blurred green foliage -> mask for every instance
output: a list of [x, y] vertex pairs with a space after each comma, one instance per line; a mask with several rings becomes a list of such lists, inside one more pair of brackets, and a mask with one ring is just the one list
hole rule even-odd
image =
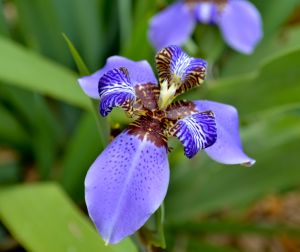
[[[0, 228], [0, 251], [17, 251], [22, 247], [30, 251], [137, 251], [129, 238], [117, 246], [105, 246], [85, 215], [83, 185], [84, 177], [89, 166], [106, 145], [110, 137], [109, 126], [118, 131], [126, 126], [126, 120], [120, 111], [116, 111], [105, 120], [95, 114], [94, 105], [83, 93], [76, 81], [79, 76], [102, 67], [109, 55], [122, 55], [135, 60], [147, 59], [154, 67], [154, 52], [147, 39], [148, 19], [171, 1], [161, 0], [108, 0], [1, 0], [0, 5]], [[270, 194], [297, 191], [300, 184], [299, 159], [300, 137], [300, 4], [299, 0], [253, 1], [262, 14], [264, 25], [264, 38], [252, 55], [246, 56], [233, 51], [224, 45], [218, 30], [214, 27], [199, 25], [193, 38], [183, 47], [195, 56], [206, 58], [210, 65], [208, 78], [204, 86], [185, 95], [189, 99], [209, 99], [234, 105], [238, 108], [241, 124], [242, 139], [246, 152], [258, 161], [252, 168], [220, 165], [210, 160], [202, 153], [192, 160], [187, 160], [177, 142], [175, 150], [170, 155], [171, 181], [165, 204], [165, 224], [167, 251], [240, 251], [236, 248], [211, 243], [204, 239], [205, 234], [232, 233], [238, 234], [253, 233], [265, 236], [286, 234], [299, 237], [300, 227], [262, 226], [255, 223], [245, 223], [239, 218], [252, 203]], [[230, 212], [230, 219], [222, 218], [215, 221], [214, 214], [223, 211]], [[9, 246], [4, 246], [10, 238], [17, 241]], [[67, 44], [63, 32], [69, 39]], [[115, 128], [116, 123], [122, 124]]]

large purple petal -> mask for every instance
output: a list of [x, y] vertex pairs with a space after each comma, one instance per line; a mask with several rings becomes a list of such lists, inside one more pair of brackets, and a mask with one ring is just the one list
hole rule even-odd
[[180, 47], [176, 46], [169, 46], [159, 51], [156, 56], [156, 64], [158, 72], [160, 83], [167, 81], [169, 86], [173, 84], [177, 86], [176, 94], [178, 95], [194, 87], [199, 86], [203, 82], [205, 78], [207, 62], [199, 58], [189, 57]]
[[85, 181], [85, 197], [88, 210], [90, 216], [104, 240], [108, 243], [115, 243], [132, 234], [142, 226], [161, 204], [166, 194], [169, 181], [169, 169], [167, 155], [167, 150], [165, 146], [157, 147], [153, 142], [139, 138], [139, 136], [129, 134], [128, 131], [124, 131], [105, 149], [92, 165], [87, 174]]
[[228, 45], [237, 50], [243, 53], [248, 54], [252, 53], [257, 43], [261, 40], [262, 36], [262, 23], [260, 14], [256, 8], [253, 4], [245, 0], [230, 0], [222, 12], [220, 16], [219, 23], [220, 28], [224, 38]]
[[98, 90], [98, 83], [100, 78], [107, 72], [112, 69], [117, 68], [123, 67], [128, 69], [130, 78], [133, 85], [150, 83], [154, 84], [158, 83], [157, 82], [156, 78], [149, 63], [145, 60], [141, 61], [133, 61], [121, 56], [112, 56], [107, 59], [105, 66], [93, 74], [89, 76], [82, 77], [78, 81], [81, 87], [86, 94], [92, 98], [99, 99]]
[[128, 75], [127, 69], [123, 68], [118, 69], [113, 69], [109, 71], [102, 76], [99, 81], [98, 89], [100, 100], [100, 114], [103, 116], [107, 116], [111, 112], [113, 108], [118, 106], [124, 108], [127, 112], [131, 109], [134, 102], [136, 98], [135, 91], [131, 82]]
[[177, 137], [182, 143], [184, 147], [185, 154], [188, 158], [192, 158], [199, 150], [204, 149], [214, 144], [217, 138], [217, 134], [216, 123], [214, 118], [214, 114], [210, 111], [205, 112], [193, 114], [177, 121], [177, 122], [172, 130], [174, 131], [173, 135]]
[[194, 101], [195, 104], [199, 112], [204, 111], [211, 110], [215, 115], [216, 124], [217, 130], [217, 139], [215, 143], [210, 147], [206, 148], [205, 150], [210, 157], [218, 162], [226, 164], [243, 164], [249, 166], [253, 165], [256, 161], [253, 159], [248, 157], [243, 151], [240, 138], [239, 131], [239, 127], [238, 114], [236, 109], [232, 106], [215, 102], [209, 101]]
[[195, 19], [193, 11], [189, 6], [183, 3], [179, 2], [169, 6], [165, 9], [153, 17], [150, 21], [150, 25], [148, 33], [148, 37], [156, 50], [159, 50], [164, 47], [171, 45], [182, 45], [190, 36], [193, 31], [195, 24]]

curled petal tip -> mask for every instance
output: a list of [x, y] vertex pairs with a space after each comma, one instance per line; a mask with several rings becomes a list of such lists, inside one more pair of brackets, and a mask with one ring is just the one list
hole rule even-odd
[[250, 167], [256, 163], [256, 160], [252, 159], [248, 159], [250, 160], [246, 162], [241, 164], [242, 165], [246, 167]]
[[192, 88], [200, 85], [204, 81], [206, 73], [207, 62], [203, 59], [190, 57], [179, 47], [174, 45], [161, 49], [156, 55], [156, 64], [158, 72], [160, 83], [167, 82], [168, 89], [174, 87], [176, 91], [176, 96], [187, 91]]
[[105, 66], [91, 75], [82, 77], [78, 79], [78, 82], [85, 94], [94, 99], [99, 99], [98, 88], [98, 83], [101, 78], [104, 74], [113, 69], [123, 67], [127, 69], [130, 74], [132, 85], [134, 86], [138, 84], [146, 84], [150, 83], [155, 85], [157, 82], [156, 78], [149, 64], [146, 60], [140, 61], [133, 61], [121, 56], [112, 56], [107, 59]]
[[212, 110], [214, 112], [217, 130], [217, 139], [215, 143], [211, 146], [205, 149], [206, 153], [213, 159], [218, 162], [225, 164], [241, 164], [250, 166], [254, 164], [256, 160], [251, 159], [244, 153], [240, 137], [239, 130], [239, 123], [237, 110], [233, 106], [225, 104], [209, 101], [195, 101], [194, 103], [198, 111]]
[[107, 116], [111, 112], [113, 108], [118, 106], [123, 108], [127, 111], [129, 111], [135, 98], [135, 92], [131, 82], [128, 74], [128, 70], [124, 68], [116, 68], [109, 71], [102, 76], [99, 81], [98, 90], [101, 102], [100, 103], [100, 112], [102, 116]]

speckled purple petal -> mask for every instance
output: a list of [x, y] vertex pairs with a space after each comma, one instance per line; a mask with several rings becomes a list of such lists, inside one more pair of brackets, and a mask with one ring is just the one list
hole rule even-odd
[[189, 6], [183, 3], [179, 2], [169, 6], [165, 9], [160, 12], [151, 19], [148, 34], [149, 39], [156, 50], [159, 50], [164, 47], [171, 45], [182, 45], [190, 36], [193, 31], [195, 24], [195, 19], [193, 11]]
[[210, 157], [218, 162], [226, 164], [243, 164], [249, 166], [253, 165], [256, 161], [253, 159], [248, 157], [243, 151], [240, 138], [239, 131], [239, 127], [238, 114], [236, 109], [232, 106], [215, 102], [209, 101], [194, 101], [194, 103], [199, 112], [204, 111], [211, 110], [215, 115], [216, 124], [217, 130], [217, 139], [215, 143], [210, 147], [206, 148], [205, 150]]
[[149, 63], [145, 60], [141, 61], [133, 61], [121, 56], [112, 56], [107, 59], [105, 66], [93, 74], [89, 76], [81, 77], [78, 81], [81, 87], [86, 94], [92, 98], [99, 99], [98, 90], [98, 83], [100, 78], [107, 72], [115, 68], [123, 67], [128, 69], [131, 81], [134, 86], [138, 84], [144, 84], [148, 83], [157, 84], [156, 78]]
[[169, 85], [175, 82], [179, 82], [179, 86], [176, 92], [178, 95], [194, 87], [199, 86], [203, 82], [205, 78], [207, 62], [199, 58], [189, 57], [180, 47], [176, 46], [169, 46], [159, 51], [156, 55], [156, 64], [158, 72], [160, 83], [162, 83], [167, 80]]
[[99, 80], [98, 89], [100, 100], [100, 114], [105, 117], [111, 112], [114, 107], [121, 107], [128, 111], [130, 110], [136, 97], [134, 88], [129, 78], [128, 71], [124, 67], [119, 69], [113, 69], [104, 74]]
[[215, 24], [217, 20], [217, 18], [218, 10], [216, 4], [208, 2], [205, 2], [195, 5], [195, 12], [197, 19], [200, 23], [211, 24]]
[[256, 8], [253, 4], [245, 0], [230, 0], [222, 12], [220, 16], [219, 25], [224, 38], [228, 45], [242, 53], [248, 54], [252, 53], [256, 45], [261, 39], [263, 34], [262, 29], [262, 23], [260, 14]]
[[169, 168], [166, 147], [158, 147], [152, 142], [145, 140], [142, 141], [138, 136], [129, 134], [125, 130], [105, 149], [92, 165], [89, 170], [85, 179], [85, 198], [89, 214], [102, 237], [108, 243], [116, 243], [138, 230], [157, 209], [161, 204], [166, 194], [169, 181]]
[[215, 119], [214, 114], [210, 111], [205, 112], [193, 114], [177, 121], [172, 131], [174, 131], [173, 135], [179, 139], [183, 145], [185, 154], [188, 158], [192, 158], [199, 150], [204, 149], [214, 144], [217, 138], [217, 132]]

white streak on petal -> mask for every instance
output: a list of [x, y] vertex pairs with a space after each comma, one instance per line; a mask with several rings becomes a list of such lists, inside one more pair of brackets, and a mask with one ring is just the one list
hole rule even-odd
[[191, 115], [179, 120], [175, 125], [173, 131], [174, 129], [174, 134], [182, 143], [184, 147], [185, 154], [188, 158], [192, 158], [199, 150], [204, 149], [214, 144], [217, 138], [217, 132], [216, 125], [213, 113], [209, 111], [204, 112]]
[[166, 194], [169, 180], [169, 169], [167, 155], [167, 151], [165, 147], [158, 147], [151, 142], [146, 140], [141, 140], [137, 136], [129, 134], [125, 131], [118, 136], [101, 154], [92, 165], [89, 170], [85, 180], [85, 194], [86, 202], [89, 214], [96, 226], [103, 239], [110, 243], [116, 243], [138, 230], [157, 209], [162, 202]]

